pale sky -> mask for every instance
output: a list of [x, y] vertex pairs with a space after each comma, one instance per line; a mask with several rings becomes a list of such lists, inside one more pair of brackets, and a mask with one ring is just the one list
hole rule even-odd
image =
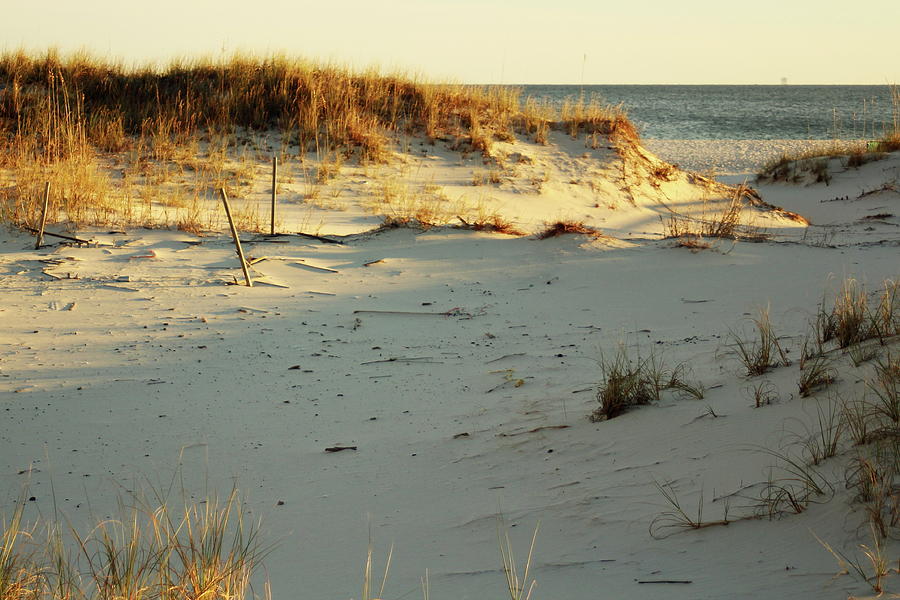
[[377, 66], [423, 74], [429, 80], [450, 80], [469, 83], [668, 84], [778, 84], [782, 77], [795, 84], [871, 84], [900, 83], [900, 0], [750, 0], [738, 3], [727, 0], [396, 0], [391, 2], [356, 0], [120, 0], [46, 1], [0, 0], [0, 49], [41, 50], [53, 45], [63, 51], [83, 49], [128, 62], [166, 61], [174, 56], [221, 55], [243, 50], [262, 55], [277, 52], [342, 63], [356, 67]]

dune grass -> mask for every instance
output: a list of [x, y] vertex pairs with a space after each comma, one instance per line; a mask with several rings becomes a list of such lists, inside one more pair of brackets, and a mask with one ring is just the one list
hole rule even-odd
[[683, 364], [678, 364], [673, 367], [668, 366], [662, 357], [651, 352], [648, 356], [643, 357], [639, 355], [632, 357], [625, 346], [620, 346], [612, 358], [601, 356], [599, 363], [602, 379], [595, 396], [599, 404], [590, 417], [591, 421], [597, 422], [611, 419], [620, 415], [632, 407], [646, 405], [660, 400], [663, 391], [671, 390], [684, 396], [699, 399], [703, 399], [704, 391], [701, 384], [689, 382], [686, 377], [687, 367]]
[[[175, 61], [162, 68], [148, 65], [130, 67], [85, 53], [63, 56], [52, 50], [40, 55], [9, 51], [0, 55], [0, 221], [31, 225], [36, 221], [45, 180], [51, 182], [50, 223], [153, 225], [153, 209], [167, 201], [178, 215], [163, 226], [179, 223], [197, 228], [210, 224], [188, 218], [201, 200], [214, 198], [222, 186], [233, 198], [250, 181], [256, 160], [276, 154], [288, 170], [293, 165], [312, 173], [317, 187], [333, 179], [345, 163], [369, 164], [389, 161], [403, 136], [418, 136], [463, 152], [479, 152], [489, 157], [494, 142], [514, 140], [518, 134], [545, 144], [550, 128], [634, 138], [638, 135], [621, 107], [607, 106], [598, 99], [569, 101], [559, 114], [548, 105], [522, 98], [519, 88], [433, 83], [409, 74], [362, 71], [280, 55], [262, 58], [240, 55], [221, 60], [201, 59]], [[311, 156], [316, 168], [305, 166]]]
[[751, 319], [753, 333], [731, 331], [730, 336], [741, 363], [745, 369], [748, 376], [759, 376], [780, 365], [789, 366], [790, 362], [778, 339], [770, 319], [768, 307], [758, 309], [758, 316]]
[[183, 600], [187, 599], [234, 600], [260, 597], [253, 589], [252, 580], [271, 548], [260, 540], [258, 525], [246, 522], [236, 491], [222, 500], [215, 497], [187, 503], [180, 510], [166, 501], [152, 506], [138, 501], [129, 506], [122, 504], [119, 517], [102, 520], [85, 534], [58, 521], [25, 525], [25, 495], [21, 496], [9, 521], [4, 523], [0, 546], [0, 597], [4, 600]]

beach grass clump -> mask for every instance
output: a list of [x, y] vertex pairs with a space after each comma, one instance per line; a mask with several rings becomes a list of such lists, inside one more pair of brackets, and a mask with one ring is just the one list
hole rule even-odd
[[861, 283], [851, 277], [843, 281], [830, 309], [826, 308], [825, 301], [819, 308], [813, 326], [819, 347], [823, 347], [831, 341], [840, 349], [849, 349], [870, 340], [877, 339], [882, 346], [890, 339], [900, 334], [900, 282], [893, 280], [885, 280], [875, 302], [870, 302], [870, 296]]
[[537, 583], [532, 574], [532, 566], [536, 541], [540, 523], [535, 526], [527, 556], [521, 568], [521, 573], [514, 553], [514, 549], [509, 537], [509, 532], [503, 521], [498, 519], [498, 540], [501, 556], [502, 568], [505, 578], [507, 591], [511, 600], [529, 600]]
[[831, 360], [826, 354], [817, 354], [802, 361], [800, 377], [798, 381], [799, 392], [801, 397], [807, 397], [834, 382], [836, 377], [836, 371], [831, 365]]
[[628, 118], [627, 113], [623, 105], [609, 105], [596, 95], [587, 99], [582, 95], [575, 99], [566, 99], [561, 107], [559, 127], [568, 133], [571, 137], [576, 138], [583, 133], [590, 135], [598, 134], [612, 137], [621, 141], [639, 141], [638, 131]]
[[1, 523], [3, 530], [0, 539], [0, 598], [12, 600], [28, 600], [40, 598], [43, 584], [46, 575], [45, 568], [35, 555], [35, 551], [27, 546], [32, 534], [24, 528], [23, 517], [25, 504], [24, 498], [20, 498], [9, 520]]
[[[866, 560], [857, 558], [834, 548], [829, 544], [814, 534], [817, 540], [836, 560], [840, 569], [838, 575], [851, 574], [870, 586], [876, 597], [881, 597], [885, 593], [884, 580], [890, 573], [889, 562], [883, 538], [878, 535], [875, 526], [870, 526], [873, 541], [872, 546], [860, 543], [859, 548]], [[868, 560], [868, 567], [865, 565]]]
[[789, 366], [790, 362], [775, 333], [769, 315], [769, 308], [760, 308], [757, 317], [751, 319], [753, 332], [749, 334], [732, 331], [730, 335], [735, 347], [740, 361], [746, 370], [746, 374], [751, 377], [761, 375], [773, 368], [779, 366]]
[[667, 509], [655, 516], [649, 526], [649, 534], [655, 539], [663, 539], [677, 532], [687, 530], [696, 530], [714, 526], [724, 526], [732, 522], [729, 515], [729, 503], [727, 499], [723, 504], [723, 518], [718, 520], [703, 520], [704, 496], [702, 490], [699, 496], [696, 512], [685, 507], [679, 499], [673, 483], [669, 482], [662, 484], [653, 482], [666, 504]]
[[745, 186], [738, 186], [731, 198], [719, 208], [713, 208], [705, 203], [700, 218], [691, 218], [673, 213], [667, 218], [660, 217], [664, 231], [663, 238], [675, 240], [677, 246], [695, 249], [712, 248], [714, 240], [721, 239], [758, 241], [768, 238], [765, 234], [751, 224], [745, 223], [746, 198], [754, 192]]
[[823, 183], [827, 184], [831, 182], [830, 160], [845, 155], [862, 151], [857, 147], [847, 147], [846, 142], [835, 142], [833, 147], [805, 151], [794, 154], [785, 154], [766, 163], [757, 175], [757, 181], [761, 182], [812, 183]]
[[120, 517], [101, 520], [86, 535], [58, 522], [39, 522], [29, 527], [25, 527], [24, 510], [26, 503], [23, 496], [17, 503], [10, 521], [4, 522], [0, 546], [0, 597], [4, 600], [72, 600], [76, 599], [183, 600], [188, 598], [210, 600], [238, 600], [254, 598], [252, 579], [271, 547], [260, 542], [258, 526], [246, 522], [236, 493], [232, 492], [223, 502], [215, 498], [188, 503], [179, 511], [165, 502], [152, 506], [137, 501], [129, 508], [123, 507]]
[[806, 435], [800, 436], [805, 455], [810, 464], [817, 465], [830, 458], [837, 456], [841, 448], [841, 441], [846, 430], [846, 425], [842, 416], [842, 404], [836, 400], [820, 402], [815, 405], [816, 413], [816, 422], [807, 430]]
[[882, 538], [895, 535], [900, 524], [900, 486], [896, 483], [900, 474], [900, 360], [889, 351], [875, 363], [871, 377], [866, 378], [866, 393], [852, 400], [842, 400], [839, 425], [850, 437], [856, 450], [845, 471], [845, 486], [853, 491], [856, 501], [860, 502], [873, 529]]
[[867, 386], [874, 396], [873, 409], [875, 415], [881, 418], [887, 427], [900, 433], [900, 356], [889, 352], [877, 360], [874, 366], [874, 378], [866, 382]]
[[671, 390], [696, 399], [703, 399], [704, 390], [700, 384], [689, 382], [685, 377], [687, 369], [682, 363], [672, 367], [667, 366], [661, 357], [652, 353], [646, 357], [639, 356], [632, 358], [625, 346], [621, 346], [611, 359], [602, 356], [599, 362], [602, 378], [596, 397], [600, 406], [594, 410], [590, 418], [594, 422], [612, 419], [632, 407], [649, 404], [660, 400], [662, 391]]
[[768, 478], [761, 488], [757, 501], [757, 509], [761, 515], [771, 518], [784, 514], [799, 514], [806, 511], [810, 504], [826, 502], [834, 495], [834, 485], [816, 467], [803, 458], [794, 455], [787, 451], [781, 451], [763, 447], [759, 450], [775, 459], [775, 463], [770, 470]]
[[759, 408], [773, 404], [779, 401], [779, 397], [778, 390], [771, 381], [764, 379], [752, 385], [750, 385], [744, 389], [745, 396], [752, 400], [755, 408]]

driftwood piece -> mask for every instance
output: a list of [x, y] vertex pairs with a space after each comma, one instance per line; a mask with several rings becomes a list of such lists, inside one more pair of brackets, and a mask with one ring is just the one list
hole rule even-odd
[[[82, 244], [89, 244], [93, 242], [75, 237], [44, 231], [43, 235], [50, 236], [67, 240]], [[37, 234], [39, 230], [28, 226], [24, 226], [25, 229]]]
[[302, 237], [319, 241], [332, 244], [343, 245], [342, 241], [329, 238], [312, 234], [302, 233], [299, 232], [294, 235]]
[[352, 314], [378, 314], [395, 315], [418, 316], [449, 316], [453, 313], [445, 312], [424, 312], [402, 311], [378, 310], [354, 310]]
[[332, 446], [325, 448], [325, 452], [333, 453], [342, 451], [347, 450], [351, 450], [355, 451], [358, 449], [357, 446]]
[[523, 352], [524, 353], [517, 353], [507, 354], [497, 358], [491, 360], [486, 362], [485, 364], [489, 364], [503, 360], [507, 358], [511, 358], [515, 357], [524, 356], [527, 354]]
[[369, 361], [361, 363], [359, 364], [364, 365], [397, 362], [413, 363], [430, 364], [443, 364], [442, 362], [434, 361], [432, 357], [390, 357], [392, 358]]
[[570, 425], [550, 425], [546, 426], [540, 426], [529, 430], [510, 433], [501, 433], [497, 434], [497, 437], [511, 437], [524, 434], [531, 433], [536, 433], [545, 430], [553, 430], [566, 429], [570, 427]]
[[327, 267], [323, 267], [306, 263], [303, 259], [298, 259], [300, 262], [288, 263], [294, 266], [304, 267], [320, 271], [332, 273], [339, 273], [339, 271]]

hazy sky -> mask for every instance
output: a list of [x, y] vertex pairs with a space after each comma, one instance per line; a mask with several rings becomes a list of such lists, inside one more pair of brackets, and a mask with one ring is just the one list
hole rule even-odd
[[392, 2], [356, 0], [98, 0], [29, 2], [21, 0], [0, 0], [0, 45], [2, 49], [59, 47], [62, 51], [84, 48], [129, 62], [164, 61], [174, 56], [206, 54], [215, 56], [240, 50], [258, 53], [283, 52], [365, 67], [374, 64], [421, 73], [428, 78], [477, 83], [582, 83], [589, 84], [618, 83], [779, 83], [783, 76], [790, 83], [900, 83], [900, 0], [763, 0], [736, 2], [725, 0], [397, 0]]

